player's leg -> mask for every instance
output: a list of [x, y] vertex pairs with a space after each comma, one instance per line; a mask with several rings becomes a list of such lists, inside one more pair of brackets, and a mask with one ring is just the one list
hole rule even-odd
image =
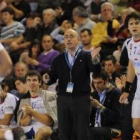
[[52, 131], [50, 127], [46, 126], [40, 128], [39, 129], [35, 135], [35, 140], [41, 140], [45, 139], [45, 140], [49, 138], [50, 138]]
[[140, 107], [139, 109], [140, 105], [140, 100], [139, 100], [135, 98], [133, 101], [132, 106], [132, 112], [133, 126], [134, 130], [140, 135]]

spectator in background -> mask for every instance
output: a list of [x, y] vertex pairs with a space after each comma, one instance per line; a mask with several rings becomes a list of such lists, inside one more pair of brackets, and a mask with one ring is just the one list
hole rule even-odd
[[14, 82], [15, 84], [15, 77], [11, 75], [9, 75], [5, 77], [4, 80], [5, 83], [8, 87], [8, 92], [16, 96], [18, 92], [17, 92]]
[[79, 6], [74, 8], [72, 14], [73, 12], [73, 19], [76, 24], [76, 30], [80, 36], [80, 31], [85, 28], [90, 29], [90, 30], [94, 29], [94, 28], [96, 24], [94, 21], [90, 20], [87, 12], [85, 8]]
[[117, 40], [117, 38], [115, 36], [116, 30], [119, 29], [120, 23], [115, 19], [113, 19], [113, 13], [114, 9], [113, 4], [109, 3], [110, 2], [106, 2], [101, 5], [101, 21], [96, 24], [92, 31], [93, 35], [92, 43], [93, 47], [96, 46], [101, 46], [102, 48], [101, 52], [102, 54], [101, 53], [102, 60], [108, 55], [112, 54], [113, 51], [117, 49], [116, 45], [115, 44]]
[[18, 61], [15, 65], [14, 68], [14, 73], [15, 77], [24, 77], [28, 71], [29, 69], [28, 70], [28, 65], [23, 62]]
[[59, 52], [53, 49], [54, 42], [52, 37], [49, 35], [44, 35], [42, 39], [42, 44], [43, 52], [39, 54], [37, 60], [33, 59], [29, 57], [25, 57], [25, 59], [26, 63], [30, 65], [31, 69], [34, 69], [38, 71], [42, 74], [50, 69], [52, 62], [56, 56], [57, 57], [59, 54]]
[[17, 39], [20, 35], [24, 33], [25, 29], [23, 25], [20, 22], [14, 21], [14, 10], [9, 7], [7, 7], [1, 11], [2, 15], [2, 18], [3, 22], [7, 25], [3, 27], [2, 26], [0, 37], [0, 41], [4, 46], [5, 48], [9, 53], [13, 62], [14, 64], [15, 62], [15, 56], [17, 60], [18, 58], [18, 52], [11, 47], [10, 44]]
[[15, 21], [14, 20], [15, 13], [14, 10], [9, 7], [7, 7], [1, 11], [2, 15], [2, 18], [3, 22], [7, 25], [3, 27], [1, 31], [0, 41], [5, 47], [8, 52], [12, 51], [11, 47], [10, 49], [10, 44], [15, 40], [23, 33], [24, 33], [25, 30], [23, 25], [19, 22]]
[[38, 25], [40, 24], [41, 20], [40, 14], [39, 16], [37, 13], [31, 13], [27, 16], [26, 21], [26, 29], [24, 33], [18, 37], [15, 41], [10, 44], [10, 48], [14, 51], [15, 51], [17, 55], [16, 54], [14, 58], [13, 56], [14, 62], [15, 64], [19, 59], [19, 57], [23, 51], [28, 51], [32, 41], [37, 38], [38, 30]]
[[60, 27], [62, 25], [63, 21], [68, 20], [68, 21], [72, 19], [71, 18], [68, 13], [69, 12], [64, 11], [65, 8], [61, 5], [63, 4], [58, 3], [60, 4], [57, 3], [57, 5], [56, 3], [54, 8], [56, 13], [56, 22]]
[[114, 137], [121, 134], [121, 104], [119, 103], [120, 91], [111, 84], [109, 83], [108, 78], [108, 74], [103, 70], [98, 74], [93, 74], [93, 81], [95, 89], [96, 90], [92, 93], [91, 94], [91, 104], [92, 108], [91, 115], [91, 135], [93, 140], [110, 140]]
[[123, 37], [125, 41], [126, 40], [128, 36], [128, 33], [126, 28], [124, 24], [126, 16], [127, 16], [128, 12], [128, 7], [127, 9], [123, 9], [120, 14], [121, 14], [120, 24], [121, 23], [119, 30], [116, 32], [116, 36], [121, 39], [123, 39]]
[[28, 51], [24, 52], [20, 55], [20, 61], [24, 62], [24, 63], [28, 64], [31, 62], [27, 61], [26, 62], [27, 57], [31, 57], [29, 58], [37, 60], [38, 59], [38, 55], [39, 55], [41, 51], [42, 53], [42, 47], [40, 41], [37, 39], [33, 40], [33, 41], [30, 46]]
[[101, 5], [106, 1], [104, 0], [93, 0], [90, 5], [91, 17], [90, 18], [94, 21], [99, 21], [100, 19], [100, 15], [101, 17], [100, 13], [101, 15]]
[[16, 96], [19, 98], [23, 97], [23, 95], [27, 93], [29, 89], [27, 83], [26, 85], [25, 77], [17, 77], [15, 80], [15, 85], [18, 92], [18, 94]]
[[1, 16], [1, 12], [6, 6], [7, 8], [7, 5], [5, 1], [4, 0], [0, 0], [0, 29], [1, 31], [1, 27], [3, 24]]
[[62, 7], [64, 7], [64, 10], [67, 14], [69, 18], [70, 16], [72, 20], [73, 15], [72, 12], [73, 14], [73, 9], [78, 6], [84, 7], [84, 4], [79, 0], [66, 0], [62, 1]]
[[72, 29], [73, 27], [73, 23], [71, 22], [72, 21], [64, 20], [61, 26], [55, 29], [51, 34], [52, 38], [58, 42], [59, 43], [64, 43], [64, 32], [69, 29]]
[[120, 73], [119, 75], [115, 70], [116, 70], [116, 62], [117, 62], [115, 57], [112, 55], [110, 55], [106, 57], [104, 61], [104, 66], [105, 70], [109, 76], [109, 79], [108, 79], [110, 83], [113, 83], [111, 84], [115, 85], [115, 81], [116, 77], [120, 77]]
[[112, 3], [114, 6], [114, 18], [118, 18], [122, 10], [127, 8], [129, 4], [128, 5], [129, 1], [130, 0], [108, 0], [108, 2]]
[[83, 46], [83, 50], [90, 51], [94, 48], [91, 46], [92, 37], [92, 33], [90, 29], [84, 29], [82, 30], [81, 30], [80, 34], [81, 42]]
[[55, 20], [56, 19], [56, 15], [55, 10], [54, 10], [50, 8], [49, 9], [45, 9], [42, 14], [43, 16], [43, 24], [40, 26], [38, 34], [38, 39], [41, 39], [45, 34], [50, 35], [52, 31], [58, 27], [58, 26]]
[[29, 14], [31, 11], [31, 9], [29, 3], [24, 0], [13, 0], [13, 2], [10, 0], [5, 0], [7, 4], [7, 6], [13, 9], [15, 13], [15, 19], [16, 21], [20, 21], [26, 17], [28, 13]]
[[15, 96], [9, 93], [10, 89], [10, 87], [7, 77], [5, 77], [5, 79], [1, 82], [0, 89], [0, 127], [4, 128], [2, 129], [10, 127], [12, 128], [16, 127], [16, 123], [13, 117], [14, 116], [14, 112], [18, 101], [18, 98]]

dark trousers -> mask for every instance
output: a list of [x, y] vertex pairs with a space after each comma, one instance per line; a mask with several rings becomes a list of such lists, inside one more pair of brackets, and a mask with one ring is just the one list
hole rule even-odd
[[107, 127], [94, 127], [92, 128], [91, 129], [91, 136], [90, 140], [111, 140], [111, 129]]
[[123, 118], [122, 125], [121, 136], [121, 140], [132, 140], [133, 135], [134, 131], [133, 127], [132, 126], [132, 119], [131, 114], [132, 106], [133, 96], [132, 94], [129, 98], [129, 104], [123, 106], [125, 107], [122, 109], [124, 109]]
[[58, 96], [57, 102], [58, 112], [58, 124], [59, 136], [61, 140], [89, 140], [89, 125], [90, 107], [90, 100], [89, 96], [71, 97], [70, 95], [69, 97], [63, 96]]

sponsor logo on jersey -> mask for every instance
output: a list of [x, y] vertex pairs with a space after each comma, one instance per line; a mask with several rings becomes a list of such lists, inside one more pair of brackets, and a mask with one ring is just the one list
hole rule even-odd
[[135, 58], [133, 62], [133, 64], [135, 67], [139, 67], [140, 65], [140, 61], [137, 60], [139, 59]]
[[133, 47], [131, 43], [130, 45], [130, 49], [131, 51]]
[[140, 49], [137, 53], [137, 55], [140, 55]]
[[130, 54], [131, 56], [132, 47], [133, 49], [132, 42], [130, 45]]
[[137, 76], [140, 76], [140, 73], [137, 73]]

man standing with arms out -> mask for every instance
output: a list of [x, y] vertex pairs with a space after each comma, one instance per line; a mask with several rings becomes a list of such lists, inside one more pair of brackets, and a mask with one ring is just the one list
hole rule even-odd
[[97, 55], [100, 50], [100, 48], [93, 49], [95, 50], [90, 53], [90, 52], [83, 51], [79, 45], [78, 46], [80, 38], [79, 40], [78, 34], [75, 30], [71, 29], [69, 29], [65, 32], [64, 37], [64, 44], [65, 42], [66, 51], [55, 58], [52, 64], [51, 69], [48, 76], [46, 73], [43, 77], [43, 81], [47, 84], [50, 85], [56, 82], [57, 78], [58, 80], [58, 91], [57, 95], [58, 95], [57, 101], [58, 109], [58, 127], [60, 135], [60, 139], [65, 140], [89, 140], [89, 130], [88, 132], [89, 127], [90, 105], [90, 73], [91, 71], [95, 73], [99, 72], [101, 68], [99, 62], [97, 58]]
[[129, 61], [127, 73], [127, 80], [125, 85], [124, 92], [121, 96], [120, 99], [120, 103], [127, 103], [127, 101], [126, 99], [128, 98], [131, 88], [132, 83], [135, 77], [136, 74], [137, 78], [137, 87], [134, 98], [132, 105], [132, 112], [133, 126], [136, 132], [137, 131], [140, 135], [140, 108], [139, 110], [140, 102], [140, 67], [140, 15], [136, 13], [132, 13], [126, 17], [125, 24], [128, 29], [132, 35], [132, 38], [126, 40], [125, 45], [126, 46], [129, 58]]
[[4, 48], [0, 42], [0, 83], [6, 75], [10, 74], [10, 73], [12, 69], [12, 62], [8, 54]]

